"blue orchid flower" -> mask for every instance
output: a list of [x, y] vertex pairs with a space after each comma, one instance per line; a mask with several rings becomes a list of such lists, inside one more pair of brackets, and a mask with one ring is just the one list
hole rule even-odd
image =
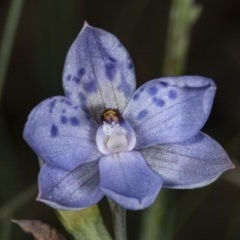
[[204, 186], [214, 181], [226, 170], [234, 167], [223, 148], [214, 140], [207, 135], [200, 131], [207, 119], [210, 113], [216, 89], [214, 82], [210, 79], [198, 76], [167, 77], [151, 80], [135, 91], [135, 76], [133, 63], [126, 50], [115, 36], [103, 30], [92, 27], [85, 23], [80, 33], [72, 45], [67, 55], [63, 73], [63, 85], [65, 96], [58, 96], [47, 99], [34, 108], [30, 114], [24, 130], [24, 138], [41, 160], [42, 164], [39, 176], [39, 191], [38, 200], [58, 209], [81, 209], [97, 203], [106, 196], [125, 208], [134, 210], [146, 208], [153, 203], [161, 188], [191, 189]]

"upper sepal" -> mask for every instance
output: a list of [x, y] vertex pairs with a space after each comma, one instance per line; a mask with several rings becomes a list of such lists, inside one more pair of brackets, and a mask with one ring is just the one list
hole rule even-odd
[[79, 105], [88, 110], [94, 118], [98, 121], [101, 114], [105, 109], [112, 108], [117, 108], [122, 112], [130, 98], [135, 88], [135, 76], [133, 63], [127, 51], [115, 36], [101, 29], [92, 27], [85, 23], [81, 31], [73, 43], [68, 52], [65, 63], [63, 74], [63, 84], [66, 95], [70, 97], [74, 101], [81, 104]]

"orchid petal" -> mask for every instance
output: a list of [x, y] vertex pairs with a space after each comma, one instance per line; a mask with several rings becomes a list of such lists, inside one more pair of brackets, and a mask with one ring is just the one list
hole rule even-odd
[[42, 160], [67, 170], [72, 170], [84, 162], [92, 161], [99, 158], [101, 155], [96, 146], [95, 136], [97, 129], [97, 125], [95, 121], [91, 120], [87, 114], [65, 97], [54, 97], [41, 102], [30, 114], [24, 129], [24, 137], [27, 142]]
[[65, 92], [72, 100], [81, 105], [84, 109], [88, 110], [93, 117], [97, 120], [99, 120], [102, 112], [106, 109], [111, 108], [117, 108], [122, 112], [130, 98], [135, 88], [135, 78], [134, 67], [131, 59], [126, 50], [115, 36], [103, 30], [92, 27], [85, 23], [80, 33], [72, 45], [67, 55], [63, 75], [63, 84]]
[[136, 210], [145, 208], [152, 204], [161, 188], [162, 183], [162, 179], [148, 167], [145, 161], [140, 153], [135, 151], [129, 152], [124, 152], [107, 155], [101, 158], [99, 163], [100, 177], [100, 187], [103, 192], [110, 198], [126, 209]]
[[54, 167], [48, 164], [44, 164], [41, 169], [39, 176], [39, 195], [37, 199], [43, 202], [52, 207], [59, 209], [63, 209], [74, 210], [84, 208], [95, 204], [100, 201], [103, 196], [103, 194], [99, 188], [99, 182], [98, 161], [94, 161], [82, 165], [70, 172]]
[[160, 145], [153, 147], [146, 148], [141, 151], [147, 162], [153, 170], [162, 176], [163, 180], [163, 187], [180, 189], [195, 188], [204, 186], [209, 184], [218, 178], [226, 170], [233, 168], [233, 166], [226, 153], [223, 149], [217, 142], [207, 135], [201, 132], [198, 135], [183, 143], [177, 144], [170, 144]]
[[192, 137], [198, 133], [206, 121], [209, 115], [211, 109], [216, 88], [214, 83], [211, 79], [195, 76], [184, 76], [182, 77], [167, 77], [154, 80], [148, 82], [138, 89], [133, 96], [129, 104], [123, 113], [123, 117], [129, 121], [135, 131], [137, 142], [136, 148], [140, 148], [149, 146], [153, 146], [157, 144], [172, 143], [176, 143], [184, 141]]

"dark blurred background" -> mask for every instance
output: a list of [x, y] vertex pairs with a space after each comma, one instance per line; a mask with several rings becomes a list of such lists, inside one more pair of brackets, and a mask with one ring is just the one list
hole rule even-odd
[[[171, 1], [167, 0], [101, 0], [74, 0], [70, 1], [58, 0], [38, 0], [34, 1], [26, 0], [23, 6], [13, 47], [0, 104], [0, 215], [4, 209], [4, 216], [0, 216], [0, 234], [8, 228], [11, 233], [11, 239], [34, 239], [29, 235], [25, 234], [16, 225], [9, 225], [9, 219], [39, 219], [55, 226], [61, 228], [52, 210], [44, 205], [37, 202], [32, 198], [12, 212], [9, 206], [5, 212], [6, 203], [11, 203], [12, 199], [18, 199], [19, 194], [36, 182], [38, 173], [38, 163], [35, 155], [22, 139], [22, 133], [23, 127], [29, 113], [34, 106], [47, 97], [63, 94], [61, 83], [61, 77], [65, 56], [68, 49], [80, 30], [85, 19], [91, 24], [111, 32], [117, 36], [129, 51], [135, 64], [138, 86], [148, 80], [161, 76], [167, 28], [168, 15]], [[240, 160], [240, 0], [200, 0], [196, 2], [202, 5], [203, 11], [193, 29], [186, 66], [186, 74], [207, 76], [214, 79], [218, 87], [217, 93], [212, 113], [204, 129], [209, 134], [222, 144], [236, 165]], [[237, 169], [223, 175], [218, 181], [203, 189], [184, 191], [168, 190], [174, 192], [175, 213], [172, 231], [173, 240], [240, 240], [240, 179], [239, 170]], [[142, 212], [129, 212], [128, 217], [129, 240], [138, 240], [139, 219]], [[2, 35], [11, 1], [7, 0], [0, 0], [0, 39]]]

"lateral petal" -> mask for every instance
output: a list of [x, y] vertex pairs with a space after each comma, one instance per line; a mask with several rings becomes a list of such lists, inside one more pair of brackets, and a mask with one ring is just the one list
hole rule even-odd
[[97, 129], [97, 125], [95, 121], [90, 118], [88, 114], [84, 113], [75, 103], [64, 97], [59, 96], [48, 99], [44, 101], [35, 107], [30, 114], [24, 129], [24, 138], [39, 157], [44, 161], [69, 171], [74, 169], [81, 164], [85, 162], [92, 161], [99, 158], [101, 154], [98, 150], [96, 145], [95, 136]]
[[129, 104], [123, 113], [123, 117], [129, 121], [135, 131], [137, 142], [136, 148], [140, 148], [165, 143], [177, 143], [182, 142], [192, 137], [198, 133], [208, 118], [212, 105], [216, 89], [214, 82], [210, 79], [196, 76], [183, 76], [181, 77], [167, 77], [153, 80], [148, 82], [138, 89], [133, 96]]

